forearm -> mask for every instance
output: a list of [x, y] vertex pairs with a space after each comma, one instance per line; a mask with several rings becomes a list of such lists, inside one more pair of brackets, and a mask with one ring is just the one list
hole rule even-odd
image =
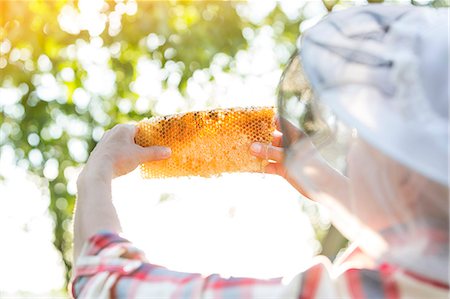
[[[327, 207], [330, 212], [331, 223], [350, 241], [355, 241], [359, 239], [363, 236], [367, 237], [370, 232], [362, 224], [354, 214], [350, 212], [355, 204], [354, 199], [351, 194], [349, 181], [347, 177], [343, 176], [321, 159], [317, 159], [317, 162], [323, 164], [320, 166], [316, 165], [314, 174], [311, 178], [316, 186], [321, 187], [310, 193], [312, 199]], [[360, 243], [359, 246], [363, 251], [372, 256], [375, 250], [379, 249], [373, 246], [379, 246], [379, 243], [374, 243], [376, 236], [371, 234], [370, 237], [371, 242]]]
[[331, 220], [336, 227], [344, 236], [350, 240], [354, 240], [357, 236], [359, 232], [355, 229], [361, 226], [356, 225], [357, 221], [353, 215], [349, 213], [352, 203], [352, 198], [350, 194], [350, 188], [348, 179], [342, 175], [329, 165], [319, 154], [315, 155], [310, 155], [304, 158], [299, 158], [302, 162], [302, 166], [295, 169], [299, 176], [296, 181], [303, 181], [306, 187], [308, 198], [321, 204], [330, 210]]
[[111, 185], [112, 173], [109, 169], [105, 168], [101, 171], [97, 170], [93, 171], [87, 165], [80, 175], [77, 182], [78, 192], [77, 200], [74, 219], [74, 262], [77, 259], [85, 242], [94, 234], [101, 230], [106, 230], [119, 233], [121, 229], [120, 223], [114, 206], [112, 202]]

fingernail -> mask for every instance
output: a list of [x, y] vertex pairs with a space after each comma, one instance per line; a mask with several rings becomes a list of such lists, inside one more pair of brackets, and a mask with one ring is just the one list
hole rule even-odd
[[259, 153], [262, 149], [262, 145], [258, 143], [253, 143], [251, 146], [251, 150], [256, 153]]

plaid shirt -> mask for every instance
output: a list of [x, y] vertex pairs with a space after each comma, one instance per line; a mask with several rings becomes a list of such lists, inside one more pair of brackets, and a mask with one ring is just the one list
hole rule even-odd
[[163, 267], [151, 264], [147, 262], [143, 253], [128, 241], [113, 233], [101, 232], [91, 238], [85, 246], [74, 270], [74, 277], [72, 283], [72, 294], [74, 298], [128, 298], [209, 298], [213, 299], [226, 298], [237, 299], [241, 298], [248, 299], [253, 298], [270, 299], [281, 298], [285, 299], [294, 298], [402, 298], [449, 298], [448, 286], [385, 264], [374, 270], [352, 268], [342, 272], [339, 276], [335, 277], [330, 276], [325, 262], [321, 261], [295, 277], [289, 282], [284, 284], [281, 278], [266, 280], [261, 280], [249, 278], [223, 278], [217, 275], [203, 276], [199, 274], [193, 274], [171, 271]]

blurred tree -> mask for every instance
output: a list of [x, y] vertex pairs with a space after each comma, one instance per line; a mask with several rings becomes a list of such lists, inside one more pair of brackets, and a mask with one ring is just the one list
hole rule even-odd
[[[151, 107], [141, 105], [143, 97], [146, 103], [155, 101], [158, 95], [142, 87], [138, 79], [140, 72], [145, 72], [144, 65], [159, 69], [162, 76], [162, 90], [172, 86], [185, 95], [188, 82], [196, 70], [207, 69], [218, 54], [229, 58], [222, 68], [228, 70], [236, 53], [249, 46], [249, 40], [245, 38], [243, 32], [249, 28], [255, 30], [267, 25], [278, 28], [274, 33], [275, 40], [291, 51], [300, 32], [300, 23], [307, 18], [301, 10], [296, 18], [288, 17], [278, 4], [262, 21], [252, 22], [240, 13], [240, 2], [176, 1], [81, 1], [7, 1], [1, 0], [0, 5], [0, 89], [4, 97], [0, 99], [0, 148], [9, 147], [14, 149], [17, 164], [47, 180], [50, 196], [49, 209], [54, 219], [55, 246], [60, 252], [67, 272], [66, 281], [70, 278], [71, 260], [71, 222], [75, 199], [75, 189], [71, 180], [76, 168], [85, 162], [90, 152], [105, 130], [119, 123], [151, 116]], [[322, 0], [328, 12], [337, 4], [350, 5], [346, 1]], [[426, 3], [435, 6], [443, 5], [441, 0]], [[152, 86], [153, 82], [143, 82]]]
[[[50, 193], [50, 210], [54, 220], [55, 246], [60, 252], [67, 271], [66, 280], [70, 278], [71, 260], [71, 221], [75, 199], [75, 192], [69, 181], [74, 168], [84, 163], [103, 131], [119, 123], [151, 116], [151, 112], [136, 108], [139, 97], [145, 96], [137, 92], [136, 82], [140, 61], [152, 61], [158, 67], [169, 72], [179, 72], [178, 81], [166, 75], [162, 82], [167, 88], [168, 80], [184, 93], [189, 79], [196, 70], [207, 68], [218, 52], [233, 57], [238, 50], [246, 48], [249, 44], [242, 34], [243, 27], [257, 27], [238, 15], [234, 2], [191, 2], [161, 1], [123, 2], [81, 1], [77, 3], [70, 1], [31, 1], [0, 1], [1, 18], [0, 22], [1, 54], [0, 58], [1, 86], [4, 93], [12, 96], [10, 100], [0, 103], [1, 147], [10, 146], [15, 150], [17, 164], [46, 179]], [[278, 10], [270, 16], [298, 29], [299, 20], [290, 21]], [[112, 82], [104, 91], [100, 85], [109, 77]], [[285, 33], [288, 41], [293, 43], [297, 34]], [[81, 19], [87, 17], [96, 18], [91, 22]], [[94, 80], [93, 76], [100, 77], [100, 81]]]

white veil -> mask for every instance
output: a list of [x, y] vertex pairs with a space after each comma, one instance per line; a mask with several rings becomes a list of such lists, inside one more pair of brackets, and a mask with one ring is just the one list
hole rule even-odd
[[[294, 55], [280, 82], [279, 108], [287, 155], [285, 161], [289, 174], [311, 194], [312, 198], [330, 207], [331, 213], [336, 215], [337, 225], [350, 239], [360, 240], [363, 247], [381, 262], [387, 262], [436, 280], [448, 282], [449, 228], [448, 151], [449, 144], [448, 41], [448, 9], [439, 9], [375, 5], [334, 13], [303, 34], [298, 54]], [[290, 134], [290, 127], [298, 127], [311, 138], [301, 138], [302, 134]]]

